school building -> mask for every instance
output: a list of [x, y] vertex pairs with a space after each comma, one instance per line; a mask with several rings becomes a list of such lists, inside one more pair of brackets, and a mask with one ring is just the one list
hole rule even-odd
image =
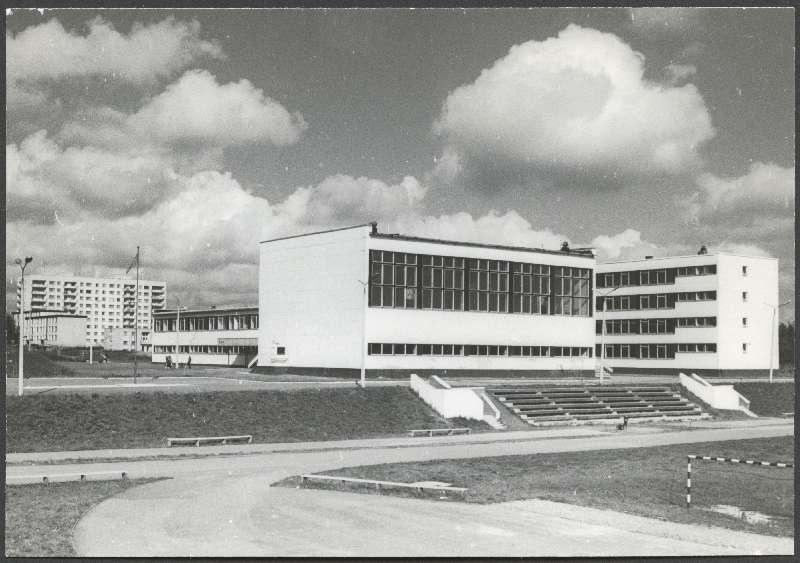
[[601, 263], [597, 265], [595, 300], [596, 314], [597, 357], [601, 356], [601, 344], [605, 349], [605, 365], [611, 366], [615, 373], [669, 374], [681, 371], [692, 371], [702, 376], [762, 375], [767, 373], [771, 364], [778, 368], [778, 314], [778, 262], [776, 258], [746, 256], [720, 252], [692, 255]]
[[378, 232], [376, 223], [260, 242], [259, 290], [258, 367], [259, 372], [359, 376], [363, 368], [367, 376], [406, 376], [411, 373], [423, 374], [482, 376], [592, 376], [595, 365], [595, 342], [592, 295], [595, 259], [589, 250], [552, 250], [452, 241]]

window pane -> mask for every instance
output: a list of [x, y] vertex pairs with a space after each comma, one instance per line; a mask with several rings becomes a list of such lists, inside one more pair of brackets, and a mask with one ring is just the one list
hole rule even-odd
[[405, 288], [405, 304], [406, 308], [416, 308], [417, 290], [413, 288]]
[[436, 268], [433, 272], [433, 287], [440, 288], [442, 287], [442, 270], [438, 268]]
[[496, 273], [490, 273], [489, 276], [489, 289], [492, 291], [497, 291], [498, 289], [498, 274]]
[[457, 270], [455, 271], [454, 272], [454, 287], [457, 289], [463, 289], [463, 275], [464, 275], [463, 271]]
[[503, 294], [499, 294], [498, 299], [498, 310], [501, 312], [507, 312], [507, 294], [501, 293]]
[[448, 269], [444, 271], [444, 287], [447, 289], [452, 289], [454, 286], [454, 273], [452, 269]]
[[430, 309], [432, 304], [432, 290], [428, 289], [424, 289], [423, 292], [422, 307], [426, 309]]
[[522, 276], [520, 275], [513, 275], [512, 287], [512, 291], [516, 293], [518, 293], [522, 291]]
[[395, 276], [394, 281], [395, 285], [405, 285], [405, 270], [404, 266], [395, 266]]
[[393, 280], [394, 278], [393, 274], [394, 270], [392, 265], [384, 264], [383, 267], [383, 272], [382, 276], [383, 284], [389, 284], [389, 285], [393, 284]]
[[478, 272], [476, 271], [470, 271], [468, 280], [469, 284], [468, 288], [471, 289], [479, 289], [478, 282]]
[[433, 308], [436, 309], [441, 309], [442, 307], [442, 291], [438, 289], [434, 290], [433, 291]]
[[470, 291], [468, 295], [468, 310], [475, 311], [479, 309], [478, 304], [478, 293], [474, 291]]
[[428, 266], [423, 266], [422, 275], [422, 281], [424, 287], [432, 287], [432, 268]]
[[479, 272], [479, 289], [484, 290], [488, 289], [488, 273], [484, 271], [480, 271], [482, 272]]
[[480, 293], [479, 294], [479, 310], [482, 311], [488, 311], [488, 294], [483, 292], [482, 292]]
[[448, 310], [452, 310], [453, 308], [454, 294], [453, 290], [444, 290], [444, 309]]
[[522, 312], [525, 313], [531, 313], [531, 296], [527, 295], [523, 295], [522, 298]]
[[390, 286], [383, 286], [382, 291], [383, 295], [383, 299], [382, 306], [387, 307], [393, 307], [393, 288]]
[[417, 273], [416, 267], [412, 266], [407, 266], [405, 269], [406, 285], [414, 288], [417, 284], [417, 277], [416, 273]]
[[494, 293], [490, 293], [489, 296], [489, 311], [495, 312], [498, 311], [498, 294]]
[[382, 344], [382, 353], [388, 355], [392, 354], [393, 350], [393, 348], [392, 344]]
[[405, 288], [401, 287], [395, 287], [394, 290], [395, 299], [394, 300], [394, 306], [401, 308], [404, 306], [405, 300]]
[[370, 289], [370, 299], [369, 304], [372, 306], [381, 306], [381, 287], [373, 285]]
[[508, 273], [504, 273], [499, 275], [499, 290], [502, 291], [508, 291]]

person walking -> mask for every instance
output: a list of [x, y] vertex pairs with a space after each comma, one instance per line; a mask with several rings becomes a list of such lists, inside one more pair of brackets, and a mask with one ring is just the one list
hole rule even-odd
[[191, 364], [192, 360], [191, 355], [189, 355], [186, 362], [185, 367], [187, 369], [191, 369]]

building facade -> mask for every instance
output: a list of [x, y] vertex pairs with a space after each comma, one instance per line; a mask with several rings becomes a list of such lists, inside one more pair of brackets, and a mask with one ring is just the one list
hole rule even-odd
[[[152, 330], [152, 313], [164, 309], [166, 301], [166, 281], [139, 280], [138, 312], [136, 305], [136, 282], [127, 279], [105, 278], [94, 278], [36, 274], [28, 274], [25, 278], [24, 306], [26, 311], [56, 310], [71, 314], [84, 315], [87, 319], [83, 345], [102, 345], [106, 327], [135, 329], [137, 323], [140, 334]], [[17, 306], [20, 306], [21, 296], [18, 282], [17, 299]]]
[[192, 310], [181, 310], [179, 316], [177, 310], [161, 311], [154, 314], [154, 329], [151, 335], [152, 359], [153, 363], [164, 363], [169, 355], [173, 362], [183, 364], [191, 356], [193, 365], [215, 365], [244, 367], [251, 366], [257, 358], [259, 316], [257, 307], [242, 307], [240, 308], [216, 308]]
[[467, 243], [379, 233], [373, 224], [260, 242], [258, 371], [358, 376], [363, 366], [367, 375], [405, 376], [410, 373], [468, 375], [504, 374], [509, 375], [585, 376], [593, 374], [594, 327], [591, 295], [595, 260], [592, 252], [558, 251]]
[[146, 329], [142, 329], [137, 335], [133, 328], [109, 327], [105, 327], [102, 343], [102, 347], [106, 350], [117, 351], [133, 351], [136, 345], [140, 351], [150, 351], [150, 330]]
[[760, 375], [768, 372], [771, 361], [778, 367], [777, 327], [778, 319], [772, 309], [778, 305], [778, 261], [773, 258], [744, 256], [723, 253], [684, 256], [602, 263], [597, 266], [595, 303], [597, 311], [596, 328], [597, 341], [596, 355], [601, 356], [601, 342], [605, 349], [605, 364], [614, 368], [614, 373], [674, 373], [690, 370], [701, 375]]
[[[24, 338], [25, 345], [48, 347], [78, 347], [86, 345], [86, 330], [87, 320], [86, 316], [66, 313], [58, 311], [25, 311]], [[14, 313], [15, 320], [19, 325], [18, 313]]]

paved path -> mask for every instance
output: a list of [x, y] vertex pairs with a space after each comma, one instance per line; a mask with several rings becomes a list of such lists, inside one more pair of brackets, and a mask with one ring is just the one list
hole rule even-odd
[[[282, 556], [305, 555], [350, 556], [579, 556], [710, 555], [792, 553], [794, 541], [725, 530], [701, 528], [602, 511], [532, 501], [478, 505], [297, 489], [269, 487], [271, 483], [291, 475], [357, 465], [438, 459], [637, 447], [718, 440], [741, 439], [793, 434], [793, 424], [652, 433], [641, 432], [579, 438], [439, 445], [421, 443], [415, 447], [373, 447], [213, 457], [189, 460], [149, 460], [62, 466], [71, 471], [126, 469], [131, 477], [171, 476], [175, 479], [134, 488], [95, 507], [76, 525], [74, 541], [79, 556]], [[8, 470], [37, 471], [37, 466], [16, 466]]]

